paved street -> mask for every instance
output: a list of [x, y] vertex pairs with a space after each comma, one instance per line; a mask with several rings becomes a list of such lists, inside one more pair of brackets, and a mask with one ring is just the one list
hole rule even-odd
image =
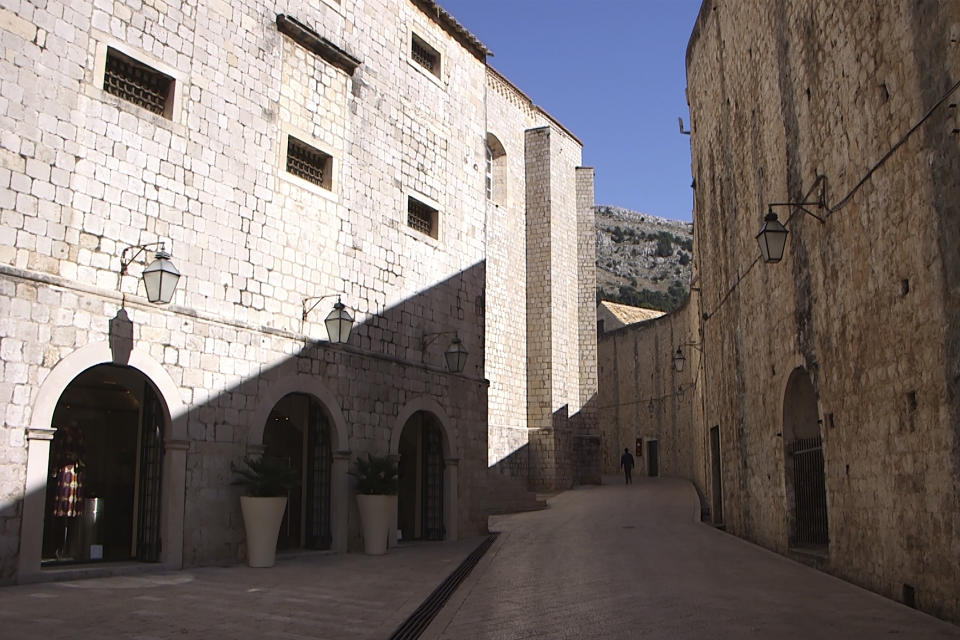
[[252, 569], [242, 566], [200, 568], [168, 573], [157, 573], [0, 588], [0, 640], [49, 638], [157, 640], [175, 638], [200, 638], [204, 640], [273, 639], [385, 640], [452, 570], [484, 539], [476, 538], [451, 543], [413, 543], [393, 549], [385, 556], [313, 553], [281, 558], [273, 569]]
[[586, 487], [551, 497], [549, 510], [498, 517], [490, 525], [503, 533], [432, 624], [424, 638], [474, 639], [565, 638], [738, 639], [839, 639], [895, 637], [907, 639], [960, 638], [960, 627], [948, 624], [767, 551], [693, 520], [700, 513], [693, 489], [684, 481], [642, 480], [631, 486]]
[[[503, 532], [422, 637], [435, 639], [606, 638], [763, 638], [850, 638], [960, 639], [960, 629], [781, 557], [694, 521], [699, 509], [691, 485], [677, 480], [638, 480], [637, 484], [581, 488], [551, 497], [549, 510], [492, 518], [491, 527]], [[0, 588], [0, 639], [9, 640], [43, 637], [151, 640], [194, 637], [212, 640], [259, 638], [385, 639], [483, 539], [476, 538], [452, 543], [411, 543], [392, 550], [385, 556], [310, 554], [282, 558], [272, 570], [232, 566]]]

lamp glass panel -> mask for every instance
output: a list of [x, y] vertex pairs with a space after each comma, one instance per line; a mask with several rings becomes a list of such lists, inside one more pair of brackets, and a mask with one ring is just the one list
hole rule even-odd
[[682, 372], [684, 367], [685, 362], [685, 358], [681, 351], [678, 350], [673, 357], [673, 361], [674, 367], [677, 372]]
[[786, 228], [778, 221], [775, 215], [768, 215], [765, 220], [765, 223], [757, 235], [757, 239], [763, 260], [768, 263], [775, 263], [780, 261], [783, 257], [786, 239], [788, 232]]
[[342, 304], [337, 304], [324, 321], [328, 334], [328, 338], [331, 343], [344, 343], [348, 341], [349, 336], [353, 323], [353, 317]]
[[180, 277], [180, 273], [168, 258], [159, 256], [144, 269], [142, 277], [146, 291], [148, 300], [153, 303], [161, 303], [165, 304], [171, 301]]
[[454, 340], [444, 354], [447, 365], [448, 371], [456, 373], [462, 372], [465, 366], [468, 354], [462, 343], [458, 340]]

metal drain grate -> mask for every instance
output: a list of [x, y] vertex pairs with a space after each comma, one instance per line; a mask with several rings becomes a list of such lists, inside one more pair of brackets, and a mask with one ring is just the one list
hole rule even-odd
[[497, 538], [498, 533], [492, 533], [427, 597], [424, 601], [390, 636], [388, 640], [414, 640], [421, 635], [459, 585], [469, 574]]

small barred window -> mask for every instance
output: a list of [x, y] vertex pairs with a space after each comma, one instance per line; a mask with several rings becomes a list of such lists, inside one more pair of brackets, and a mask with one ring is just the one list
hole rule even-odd
[[107, 52], [103, 88], [106, 92], [144, 108], [156, 114], [169, 118], [174, 79], [113, 49], [108, 47]]
[[331, 156], [322, 152], [291, 136], [288, 136], [286, 170], [290, 173], [325, 189], [331, 190]]
[[438, 77], [440, 76], [440, 54], [421, 39], [414, 35], [412, 39], [411, 56], [413, 60]]
[[437, 237], [437, 210], [419, 201], [412, 197], [408, 197], [408, 225], [415, 230], [435, 238]]

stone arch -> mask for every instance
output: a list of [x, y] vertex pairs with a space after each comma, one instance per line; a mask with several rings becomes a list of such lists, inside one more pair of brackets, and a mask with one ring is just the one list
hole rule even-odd
[[66, 388], [78, 375], [95, 366], [102, 364], [114, 364], [131, 367], [138, 370], [150, 380], [156, 388], [170, 419], [169, 430], [166, 437], [172, 440], [186, 440], [186, 418], [187, 408], [180, 396], [180, 389], [160, 363], [141, 350], [134, 348], [126, 362], [116, 362], [109, 343], [104, 341], [89, 344], [64, 357], [51, 371], [41, 384], [34, 405], [30, 426], [35, 429], [50, 429], [55, 408], [60, 397]]
[[349, 451], [349, 442], [347, 424], [335, 395], [313, 376], [293, 373], [283, 376], [274, 381], [266, 382], [266, 388], [260, 390], [258, 404], [248, 425], [248, 448], [261, 446], [263, 442], [263, 432], [270, 412], [281, 399], [292, 393], [300, 393], [312, 396], [318, 400], [327, 411], [334, 427], [331, 434], [335, 437], [334, 450]]
[[263, 452], [263, 434], [270, 412], [285, 397], [291, 394], [303, 394], [315, 398], [325, 409], [330, 419], [333, 454], [330, 489], [331, 535], [331, 549], [338, 552], [346, 552], [348, 543], [349, 491], [350, 484], [348, 474], [350, 455], [348, 430], [346, 420], [335, 395], [313, 376], [290, 372], [272, 381], [263, 382], [257, 406], [248, 425], [247, 449], [249, 454], [257, 455]]
[[391, 431], [391, 438], [389, 449], [389, 455], [398, 455], [401, 434], [404, 427], [412, 416], [419, 411], [423, 411], [432, 414], [440, 424], [444, 438], [444, 455], [449, 458], [459, 458], [459, 449], [455, 426], [438, 402], [434, 398], [426, 396], [420, 396], [409, 401], [398, 413]]
[[28, 446], [25, 489], [21, 525], [21, 543], [18, 564], [18, 582], [25, 582], [37, 579], [41, 574], [41, 551], [47, 478], [49, 474], [50, 445], [56, 430], [52, 425], [55, 409], [61, 397], [71, 383], [84, 372], [99, 365], [116, 365], [135, 369], [151, 382], [164, 409], [164, 448], [160, 512], [161, 536], [164, 542], [159, 561], [165, 568], [176, 569], [182, 567], [184, 496], [187, 442], [187, 408], [180, 396], [180, 390], [163, 366], [142, 350], [133, 347], [117, 359], [109, 341], [98, 341], [80, 348], [61, 359], [40, 384], [27, 433]]
[[820, 420], [817, 394], [807, 371], [802, 367], [796, 367], [788, 377], [783, 396], [782, 410], [783, 422], [782, 434], [785, 442], [800, 439], [814, 438], [821, 435], [819, 426]]
[[[438, 428], [441, 434], [443, 454], [443, 472], [442, 476], [443, 490], [442, 506], [443, 514], [444, 540], [458, 540], [459, 520], [459, 457], [460, 447], [456, 428], [446, 412], [434, 398], [426, 396], [420, 396], [409, 401], [398, 413], [392, 429], [389, 454], [399, 459], [400, 455], [401, 439], [404, 429], [418, 413], [427, 414]], [[395, 529], [390, 538], [396, 540]]]

